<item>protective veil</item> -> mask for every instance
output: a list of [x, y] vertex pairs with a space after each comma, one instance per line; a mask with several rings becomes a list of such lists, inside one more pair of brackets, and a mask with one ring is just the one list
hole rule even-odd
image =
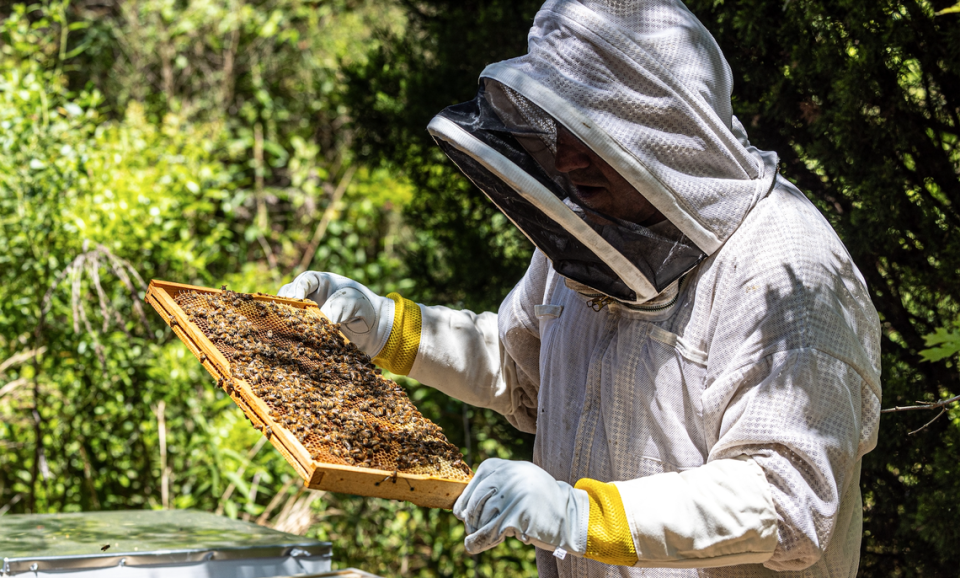
[[[800, 191], [776, 174], [776, 154], [754, 149], [730, 109], [731, 73], [715, 41], [679, 0], [548, 1], [534, 19], [527, 55], [486, 68], [476, 100], [446, 110], [431, 122], [430, 130], [445, 152], [538, 247], [526, 274], [494, 314], [421, 306], [422, 326], [410, 376], [469, 403], [498, 411], [519, 429], [537, 433], [533, 462], [557, 480], [573, 486], [585, 478], [615, 485], [626, 520], [630, 554], [610, 553], [619, 566], [577, 556], [560, 559], [538, 549], [540, 576], [766, 576], [775, 571], [798, 576], [856, 576], [862, 526], [859, 481], [861, 457], [875, 446], [880, 402], [879, 321], [864, 282], [834, 230]], [[551, 164], [559, 122], [621, 174], [669, 220], [654, 231], [595, 214], [571, 201], [569, 185]], [[617, 299], [597, 312], [591, 305], [594, 291]]]
[[[561, 275], [626, 303], [643, 303], [653, 298], [727, 240], [749, 210], [773, 185], [777, 156], [747, 146], [745, 134], [730, 110], [731, 73], [709, 33], [677, 2], [548, 2], [538, 14], [530, 35], [528, 55], [489, 66], [482, 72], [480, 88], [474, 101], [451, 107], [439, 114], [428, 127], [444, 151], [544, 253]], [[554, 168], [557, 122], [563, 125], [622, 175], [669, 219], [667, 225], [656, 231], [599, 214], [575, 203], [565, 176]]]

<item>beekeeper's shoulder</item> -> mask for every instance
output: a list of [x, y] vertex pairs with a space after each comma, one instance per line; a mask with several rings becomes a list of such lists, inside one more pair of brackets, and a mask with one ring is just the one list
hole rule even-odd
[[811, 274], [822, 273], [824, 268], [849, 270], [852, 265], [850, 255], [830, 224], [811, 201], [793, 185], [781, 178], [769, 193], [757, 203], [718, 254], [719, 259], [735, 261], [740, 274], [758, 275], [762, 277], [786, 275], [795, 280], [806, 283], [812, 281]]

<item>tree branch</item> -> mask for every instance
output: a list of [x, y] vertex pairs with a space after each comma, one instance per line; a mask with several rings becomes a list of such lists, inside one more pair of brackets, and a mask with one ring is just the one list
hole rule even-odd
[[909, 432], [908, 431], [908, 435], [912, 435], [917, 433], [923, 430], [929, 426], [942, 416], [948, 410], [945, 406], [935, 417], [922, 426], [916, 430]]
[[314, 234], [297, 267], [292, 273], [301, 273], [307, 270], [314, 258], [319, 245], [322, 240], [329, 225], [333, 218], [338, 204], [352, 180], [356, 170], [355, 166], [350, 166], [340, 180]]
[[889, 408], [881, 410], [880, 413], [890, 413], [904, 411], [918, 410], [935, 409], [943, 407], [957, 401], [960, 401], [960, 395], [936, 402], [924, 402], [920, 401], [914, 402], [920, 405]]
[[41, 347], [38, 349], [34, 349], [22, 351], [12, 356], [6, 360], [0, 363], [0, 374], [4, 373], [6, 369], [32, 359], [36, 355], [40, 355], [46, 351], [46, 347]]

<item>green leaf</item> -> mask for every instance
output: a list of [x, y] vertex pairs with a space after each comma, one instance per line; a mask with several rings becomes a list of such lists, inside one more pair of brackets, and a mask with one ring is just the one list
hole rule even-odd
[[953, 13], [960, 13], [960, 2], [959, 2], [953, 6], [946, 8], [936, 12], [936, 16]]
[[946, 328], [940, 328], [933, 333], [924, 336], [925, 344], [929, 347], [919, 352], [924, 361], [933, 362], [939, 361], [952, 356], [960, 352], [960, 333], [956, 330], [949, 330]]

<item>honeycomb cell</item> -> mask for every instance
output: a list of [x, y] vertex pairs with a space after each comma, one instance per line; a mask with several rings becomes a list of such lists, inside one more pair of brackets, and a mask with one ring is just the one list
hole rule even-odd
[[[398, 384], [383, 377], [367, 355], [343, 338], [337, 327], [312, 308], [301, 308], [276, 302], [256, 300], [252, 295], [223, 290], [220, 294], [185, 291], [175, 296], [176, 302], [229, 362], [232, 380], [245, 380], [254, 392], [269, 408], [273, 426], [285, 428], [303, 444], [314, 460], [324, 463], [350, 465], [394, 472], [429, 475], [456, 480], [469, 480], [471, 473], [457, 447], [447, 440], [438, 426], [422, 416]], [[234, 387], [229, 378], [220, 385], [230, 393]]]

